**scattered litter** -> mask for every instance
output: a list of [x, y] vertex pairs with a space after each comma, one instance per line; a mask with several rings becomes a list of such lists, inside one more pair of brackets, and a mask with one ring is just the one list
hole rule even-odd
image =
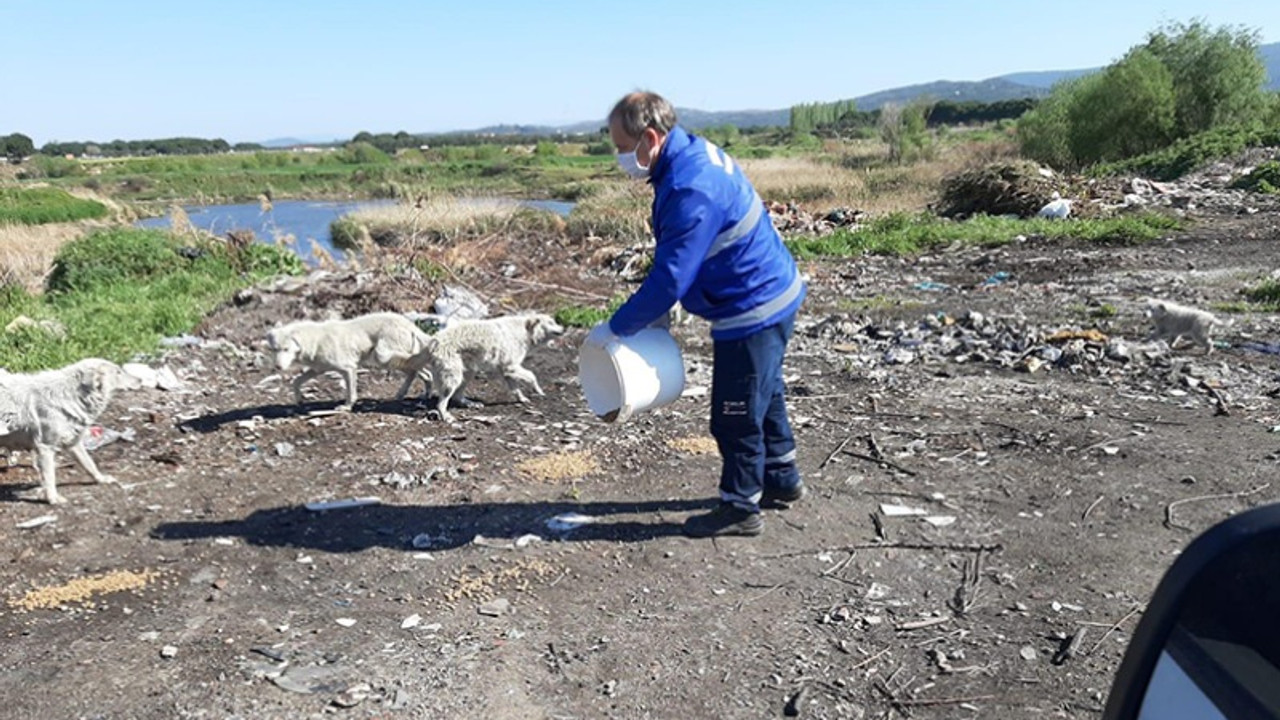
[[482, 604], [478, 609], [479, 614], [492, 617], [499, 617], [510, 611], [510, 602], [504, 598], [498, 598]]
[[515, 546], [518, 548], [524, 548], [534, 542], [539, 542], [543, 540], [541, 536], [534, 534], [523, 534], [515, 540]]
[[201, 338], [187, 334], [183, 334], [179, 336], [162, 338], [158, 343], [163, 347], [173, 348], [178, 347], [198, 347], [204, 342]]
[[170, 645], [166, 645], [161, 648], [160, 655], [162, 658], [169, 659], [176, 657], [178, 650], [177, 646]]
[[333, 698], [332, 704], [339, 707], [346, 708], [354, 707], [364, 700], [368, 698], [372, 691], [371, 685], [364, 683], [359, 683], [348, 688]]
[[353, 508], [363, 506], [381, 504], [381, 499], [375, 496], [353, 498], [336, 500], [311, 502], [304, 505], [307, 510], [316, 512], [329, 510]]
[[925, 509], [902, 505], [882, 503], [879, 507], [881, 513], [887, 517], [918, 516], [922, 516], [930, 514]]
[[1024, 660], [1033, 661], [1037, 659], [1038, 653], [1036, 649], [1032, 646], [1025, 646], [1020, 649], [1019, 654]]
[[891, 591], [891, 587], [879, 583], [873, 582], [866, 592], [866, 598], [872, 600], [882, 599], [888, 595]]
[[293, 444], [286, 442], [277, 442], [274, 447], [276, 454], [280, 457], [285, 458], [293, 456], [295, 453], [295, 447]]
[[338, 624], [343, 627], [352, 627], [357, 624], [357, 620], [350, 618], [338, 618], [334, 621]]
[[56, 515], [44, 515], [32, 519], [17, 523], [15, 527], [19, 529], [31, 529], [58, 521]]
[[709, 388], [706, 386], [691, 386], [684, 389], [681, 394], [681, 398], [701, 398], [706, 397], [709, 393]]
[[554, 532], [561, 533], [566, 533], [577, 529], [584, 525], [595, 523], [595, 518], [576, 513], [565, 513], [551, 518], [547, 523], [548, 528]]
[[85, 448], [92, 451], [112, 443], [118, 440], [122, 440], [126, 442], [133, 442], [136, 438], [136, 432], [133, 428], [129, 428], [122, 432], [95, 425], [91, 427], [83, 442]]
[[918, 290], [927, 291], [945, 291], [950, 289], [950, 286], [946, 284], [930, 281], [924, 281], [915, 284], [913, 287]]
[[981, 287], [992, 287], [1000, 285], [1007, 281], [1011, 278], [1011, 274], [1006, 271], [999, 271], [990, 276], [981, 283]]
[[472, 544], [493, 549], [511, 550], [515, 549], [515, 545], [510, 541], [488, 538], [482, 535], [476, 534], [472, 540]]
[[158, 373], [154, 368], [142, 363], [126, 363], [121, 366], [121, 370], [127, 374], [140, 382], [142, 387], [146, 389], [156, 388], [158, 384]]
[[410, 629], [416, 627], [420, 624], [422, 619], [420, 615], [415, 613], [405, 618], [401, 624], [401, 629]]
[[957, 517], [946, 515], [937, 515], [933, 516], [926, 516], [922, 518], [923, 521], [935, 527], [943, 527], [948, 526], [956, 522]]
[[338, 677], [346, 671], [333, 665], [311, 665], [309, 666], [295, 666], [290, 668], [284, 673], [272, 679], [274, 684], [284, 690], [301, 694], [311, 694], [321, 692], [339, 692], [348, 686]]

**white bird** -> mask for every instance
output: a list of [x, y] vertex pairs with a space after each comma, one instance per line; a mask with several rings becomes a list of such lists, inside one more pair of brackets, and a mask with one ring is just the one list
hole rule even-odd
[[1060, 194], [1055, 191], [1052, 195], [1053, 200], [1041, 208], [1037, 214], [1040, 217], [1044, 217], [1056, 219], [1066, 219], [1070, 214], [1072, 200], [1061, 198]]

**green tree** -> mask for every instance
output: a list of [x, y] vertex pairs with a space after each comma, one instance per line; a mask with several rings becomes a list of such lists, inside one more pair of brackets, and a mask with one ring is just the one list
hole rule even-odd
[[14, 133], [7, 136], [0, 137], [0, 152], [14, 164], [20, 163], [26, 157], [35, 153], [35, 147], [31, 138], [21, 133]]
[[1085, 78], [1077, 84], [1067, 115], [1069, 129], [1067, 135], [1074, 164], [1088, 164], [1117, 160], [1138, 155], [1164, 147], [1173, 139], [1175, 118], [1175, 95], [1172, 74], [1150, 50], [1140, 47], [1131, 51], [1121, 60], [1099, 73]]
[[1258, 31], [1225, 27], [1212, 29], [1200, 19], [1190, 23], [1169, 25], [1149, 35], [1145, 46], [1171, 73], [1176, 99], [1177, 137], [1185, 137], [1226, 124], [1259, 120], [1268, 103], [1265, 90], [1266, 69], [1259, 54], [1259, 36]]

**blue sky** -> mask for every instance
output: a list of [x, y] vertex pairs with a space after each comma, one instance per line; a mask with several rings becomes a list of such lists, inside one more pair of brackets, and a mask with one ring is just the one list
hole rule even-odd
[[863, 0], [697, 2], [692, 0], [615, 3], [555, 0], [435, 2], [431, 0], [366, 0], [358, 2], [251, 0], [0, 0], [0, 134], [23, 132], [37, 141], [137, 139], [174, 136], [221, 137], [233, 143], [285, 136], [349, 137], [358, 132], [434, 132], [504, 123], [561, 124], [602, 117], [621, 94], [642, 87], [662, 93], [679, 106], [709, 110], [774, 109], [798, 103], [849, 98], [897, 86], [940, 80], [977, 80], [1018, 71], [1071, 69], [1107, 65], [1163, 22], [1203, 18], [1212, 24], [1257, 28], [1264, 43], [1280, 41], [1280, 3], [1257, 0], [1198, 0], [1034, 2], [1030, 0]]

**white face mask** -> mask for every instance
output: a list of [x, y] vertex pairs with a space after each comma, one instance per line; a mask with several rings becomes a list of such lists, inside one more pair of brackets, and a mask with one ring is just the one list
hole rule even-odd
[[[649, 167], [640, 165], [637, 156], [637, 151], [639, 147], [639, 140], [635, 150], [629, 152], [617, 154], [617, 160], [620, 167], [631, 177], [638, 180], [647, 178], [649, 173]], [[644, 138], [642, 133], [641, 140]]]

